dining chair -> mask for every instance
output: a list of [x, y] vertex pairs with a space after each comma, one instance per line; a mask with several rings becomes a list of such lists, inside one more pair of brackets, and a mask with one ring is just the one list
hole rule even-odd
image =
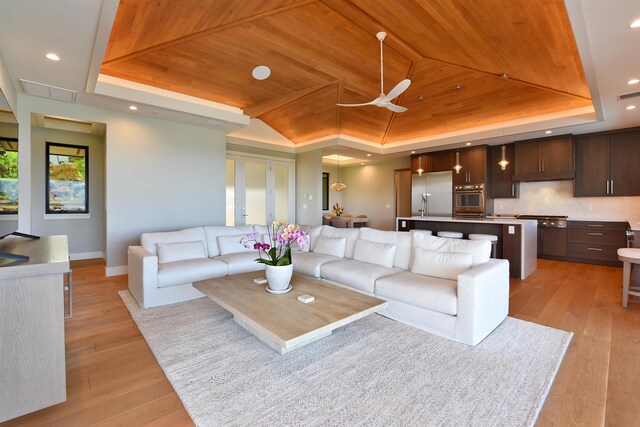
[[332, 216], [331, 219], [331, 225], [336, 228], [348, 228], [348, 221], [345, 219], [341, 217], [337, 216]]

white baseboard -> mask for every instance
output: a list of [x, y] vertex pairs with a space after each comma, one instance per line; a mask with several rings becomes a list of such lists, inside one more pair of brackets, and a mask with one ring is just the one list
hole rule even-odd
[[105, 274], [107, 277], [111, 276], [115, 276], [128, 274], [128, 266], [124, 265], [125, 266], [106, 267], [105, 270]]
[[103, 259], [104, 257], [104, 253], [99, 251], [97, 252], [73, 253], [69, 255], [70, 260], [74, 261], [75, 260], [97, 259]]

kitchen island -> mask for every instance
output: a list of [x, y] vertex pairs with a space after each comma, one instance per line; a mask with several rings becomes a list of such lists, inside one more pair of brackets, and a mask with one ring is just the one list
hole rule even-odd
[[480, 219], [459, 219], [451, 217], [426, 217], [415, 216], [411, 217], [396, 217], [396, 231], [423, 230], [431, 230], [435, 236], [438, 231], [455, 231], [463, 233], [465, 238], [474, 233], [497, 235], [498, 239], [496, 253], [497, 258], [509, 260], [510, 266], [510, 276], [524, 280], [537, 269], [537, 221], [508, 218]]

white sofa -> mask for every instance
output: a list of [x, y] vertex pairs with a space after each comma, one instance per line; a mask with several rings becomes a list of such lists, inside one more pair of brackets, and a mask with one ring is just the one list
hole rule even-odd
[[[293, 252], [294, 271], [390, 301], [388, 305], [380, 314], [434, 334], [475, 346], [507, 317], [509, 296], [508, 261], [490, 259], [491, 242], [440, 238], [419, 232], [402, 232], [382, 231], [369, 228], [341, 229], [325, 226], [309, 227], [310, 245], [306, 252]], [[241, 236], [254, 231], [265, 234], [265, 226], [247, 226], [239, 227], [207, 226], [172, 232], [142, 234], [141, 246], [129, 247], [129, 288], [140, 305], [145, 308], [183, 301], [204, 296], [190, 285], [193, 281], [245, 272], [262, 270], [265, 266], [254, 262], [258, 252], [244, 249], [239, 243]]]

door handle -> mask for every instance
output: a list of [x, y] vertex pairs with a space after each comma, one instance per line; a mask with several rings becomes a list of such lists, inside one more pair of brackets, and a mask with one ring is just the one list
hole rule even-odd
[[596, 248], [588, 247], [587, 249], [591, 251], [601, 251], [604, 249], [600, 248]]
[[247, 217], [250, 215], [246, 214], [246, 208], [242, 208], [242, 212], [241, 216], [246, 218]]
[[607, 195], [610, 194], [610, 187], [609, 180], [606, 180], [606, 193]]
[[512, 183], [512, 189], [511, 187], [512, 191], [511, 193], [513, 198], [514, 196], [515, 198], [515, 184]]
[[614, 180], [610, 180], [611, 184], [610, 183], [611, 193], [609, 193], [613, 195], [614, 193]]
[[587, 227], [592, 227], [601, 228], [604, 226], [600, 224], [588, 224]]
[[603, 233], [595, 233], [589, 232], [591, 233], [587, 233], [588, 235], [595, 236], [603, 236]]
[[542, 172], [544, 172], [545, 168], [545, 160], [546, 159], [542, 158]]

